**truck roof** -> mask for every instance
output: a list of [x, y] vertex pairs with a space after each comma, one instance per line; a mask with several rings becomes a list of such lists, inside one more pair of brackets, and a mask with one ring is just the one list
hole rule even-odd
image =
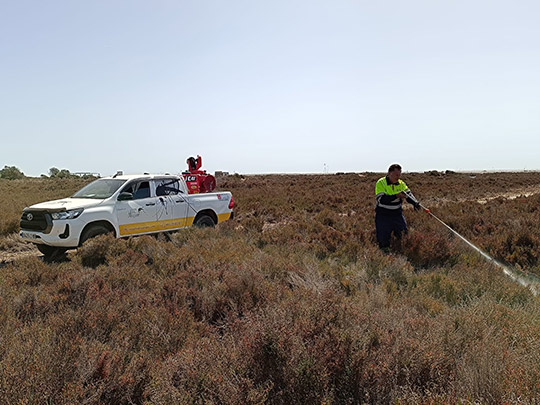
[[120, 175], [103, 177], [102, 179], [119, 179], [123, 180], [142, 179], [149, 179], [149, 180], [157, 178], [179, 178], [177, 179], [183, 178], [179, 175], [169, 174], [149, 174], [145, 173], [143, 174], [134, 174]]

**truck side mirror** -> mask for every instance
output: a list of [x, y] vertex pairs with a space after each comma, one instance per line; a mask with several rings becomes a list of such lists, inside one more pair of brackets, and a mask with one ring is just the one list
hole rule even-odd
[[133, 200], [133, 194], [128, 192], [121, 192], [118, 196], [117, 200], [120, 201]]

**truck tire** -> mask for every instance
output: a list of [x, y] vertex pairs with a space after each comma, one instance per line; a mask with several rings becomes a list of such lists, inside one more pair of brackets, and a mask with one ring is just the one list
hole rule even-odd
[[44, 260], [47, 261], [54, 261], [60, 259], [64, 257], [64, 253], [68, 250], [65, 248], [52, 246], [41, 244], [36, 244], [37, 249], [44, 255]]
[[89, 239], [90, 239], [97, 236], [102, 235], [109, 233], [111, 233], [111, 230], [106, 227], [102, 225], [92, 225], [85, 229], [81, 236], [79, 246], [80, 246]]
[[196, 218], [194, 225], [197, 227], [215, 227], [215, 223], [213, 218], [208, 215], [204, 214], [203, 214]]

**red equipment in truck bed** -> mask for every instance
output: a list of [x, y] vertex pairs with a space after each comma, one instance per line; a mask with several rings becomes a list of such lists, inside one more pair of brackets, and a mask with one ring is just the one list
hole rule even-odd
[[200, 169], [202, 165], [202, 157], [198, 155], [197, 158], [189, 157], [186, 162], [188, 165], [188, 170], [182, 173], [187, 185], [189, 194], [206, 193], [212, 192], [216, 187], [216, 182], [215, 177], [205, 171]]

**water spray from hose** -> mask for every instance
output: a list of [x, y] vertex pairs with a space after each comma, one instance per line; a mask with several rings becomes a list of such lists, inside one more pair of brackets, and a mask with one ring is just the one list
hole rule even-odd
[[521, 274], [516, 270], [511, 269], [493, 258], [464, 237], [432, 213], [431, 210], [420, 204], [420, 206], [425, 212], [429, 214], [474, 250], [489, 262], [502, 269], [504, 273], [513, 280], [526, 287], [528, 287], [535, 296], [540, 293], [539, 282], [540, 284], [540, 278], [530, 275]]

